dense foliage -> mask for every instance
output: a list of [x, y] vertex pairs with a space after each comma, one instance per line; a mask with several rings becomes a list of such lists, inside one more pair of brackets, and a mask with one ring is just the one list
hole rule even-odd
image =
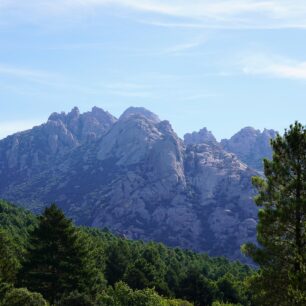
[[19, 301], [25, 301], [23, 305], [45, 305], [49, 303], [57, 305], [171, 305], [213, 305], [222, 305], [226, 303], [249, 305], [250, 299], [244, 280], [254, 272], [248, 267], [236, 262], [230, 262], [223, 258], [212, 258], [206, 255], [176, 248], [167, 248], [162, 244], [128, 240], [123, 237], [118, 237], [105, 230], [90, 228], [76, 228], [54, 204], [46, 208], [42, 216], [37, 217], [1, 200], [0, 205], [0, 248], [1, 252], [0, 263], [0, 305], [18, 305]]
[[254, 184], [260, 192], [255, 199], [256, 204], [260, 207], [257, 234], [259, 246], [250, 244], [245, 246], [245, 250], [260, 266], [259, 273], [255, 275], [249, 280], [254, 299], [258, 305], [280, 305], [285, 306], [306, 305], [306, 178], [306, 128], [296, 122], [282, 137], [278, 135], [271, 143], [274, 152], [272, 161], [264, 160], [264, 167], [265, 179], [260, 177], [254, 178]]

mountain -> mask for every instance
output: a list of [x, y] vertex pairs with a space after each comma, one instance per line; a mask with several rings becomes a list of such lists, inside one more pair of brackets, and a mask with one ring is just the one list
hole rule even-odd
[[0, 190], [6, 187], [11, 183], [13, 184], [20, 183], [24, 180], [52, 166], [54, 160], [70, 152], [75, 148], [81, 145], [92, 141], [100, 137], [115, 123], [117, 119], [108, 113], [97, 107], [92, 108], [92, 111], [81, 114], [76, 106], [67, 114], [63, 113], [55, 113], [51, 114], [46, 123], [35, 127], [29, 130], [11, 135], [0, 141], [0, 173], [1, 177], [0, 184]]
[[[162, 121], [154, 114], [144, 108], [128, 108], [118, 120], [104, 111], [95, 108], [92, 112], [81, 114], [74, 108], [70, 114], [52, 114], [47, 123], [28, 131], [10, 136], [0, 142], [1, 162], [0, 197], [37, 211], [51, 202], [56, 202], [71, 217], [79, 224], [100, 227], [107, 227], [114, 232], [136, 239], [161, 241], [169, 245], [207, 252], [212, 255], [224, 255], [232, 259], [246, 260], [240, 254], [240, 245], [246, 241], [255, 241], [257, 209], [252, 200], [254, 193], [250, 178], [258, 173], [239, 160], [235, 154], [227, 152], [218, 144], [211, 142], [186, 146], [173, 130], [168, 121]], [[48, 133], [48, 126], [61, 126]], [[57, 140], [55, 146], [52, 140], [50, 146], [49, 138]]]
[[263, 164], [262, 159], [265, 158], [272, 159], [272, 149], [270, 145], [270, 140], [276, 137], [277, 132], [271, 129], [269, 130], [265, 128], [262, 132], [251, 127], [245, 127], [238, 132], [229, 139], [222, 139], [219, 144], [216, 139], [212, 133], [205, 128], [204, 128], [197, 132], [188, 133], [184, 135], [184, 142], [186, 145], [195, 144], [211, 144], [218, 145], [224, 150], [231, 153], [234, 153], [239, 159], [250, 167], [260, 172], [264, 171], [263, 170]]
[[224, 150], [235, 153], [238, 157], [238, 158], [249, 166], [259, 171], [263, 171], [263, 164], [262, 159], [265, 158], [272, 159], [272, 149], [270, 145], [270, 140], [276, 137], [277, 132], [273, 130], [264, 129], [262, 132], [251, 127], [246, 127], [241, 130], [229, 139], [225, 139], [221, 140], [221, 145]]

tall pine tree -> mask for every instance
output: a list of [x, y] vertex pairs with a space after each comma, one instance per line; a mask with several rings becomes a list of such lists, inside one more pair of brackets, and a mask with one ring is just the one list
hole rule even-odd
[[257, 229], [257, 238], [260, 245], [247, 244], [244, 249], [260, 267], [258, 274], [252, 278], [251, 283], [255, 299], [259, 305], [306, 305], [306, 281], [306, 235], [305, 231], [306, 213], [306, 128], [297, 122], [286, 130], [283, 137], [279, 135], [271, 142], [274, 153], [272, 161], [264, 160], [264, 173], [266, 178], [255, 177], [252, 182], [259, 192], [255, 199], [256, 204], [260, 207], [259, 214], [259, 221]]
[[46, 299], [52, 303], [60, 299], [63, 295], [75, 291], [88, 294], [92, 293], [103, 283], [101, 274], [96, 270], [94, 258], [89, 246], [88, 241], [82, 235], [73, 225], [71, 221], [65, 217], [62, 211], [53, 203], [49, 208], [46, 208], [43, 214], [40, 218], [38, 227], [33, 232], [30, 238], [30, 245], [27, 259], [20, 273], [21, 284], [33, 291], [41, 293]]

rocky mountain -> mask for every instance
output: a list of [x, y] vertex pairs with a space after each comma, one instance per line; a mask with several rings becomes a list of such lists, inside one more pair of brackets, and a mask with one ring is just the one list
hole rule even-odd
[[53, 163], [55, 159], [71, 151], [82, 144], [90, 142], [100, 137], [118, 120], [110, 114], [96, 107], [92, 108], [92, 111], [81, 114], [76, 107], [67, 114], [63, 113], [55, 113], [51, 114], [46, 123], [29, 130], [12, 135], [0, 141], [0, 188], [7, 186], [11, 183], [15, 184], [24, 180], [45, 169], [48, 169]]
[[229, 139], [225, 139], [221, 140], [221, 145], [226, 151], [235, 153], [239, 159], [245, 163], [249, 166], [259, 171], [263, 171], [263, 164], [262, 159], [265, 158], [272, 159], [272, 149], [270, 144], [270, 140], [276, 137], [277, 132], [273, 130], [264, 129], [262, 132], [251, 127], [246, 127], [241, 130]]
[[69, 114], [52, 114], [47, 123], [31, 130], [10, 136], [0, 142], [1, 162], [0, 197], [18, 203], [35, 211], [52, 202], [56, 202], [79, 224], [101, 227], [107, 227], [114, 232], [123, 234], [130, 238], [137, 239], [161, 241], [169, 245], [207, 252], [212, 255], [224, 255], [232, 259], [246, 260], [240, 254], [240, 245], [246, 241], [255, 241], [257, 210], [252, 201], [254, 193], [251, 184], [251, 177], [257, 173], [240, 161], [235, 154], [227, 152], [214, 142], [186, 145], [175, 133], [168, 121], [162, 121], [154, 114], [144, 108], [128, 108], [118, 120], [104, 111], [94, 108], [92, 112], [81, 114], [75, 109]]
[[212, 133], [205, 128], [202, 129], [198, 132], [189, 133], [184, 135], [184, 141], [186, 145], [195, 144], [219, 144], [223, 150], [236, 154], [239, 159], [250, 167], [260, 172], [264, 171], [263, 170], [263, 158], [272, 158], [272, 149], [270, 145], [270, 140], [276, 137], [277, 132], [273, 130], [264, 129], [262, 132], [251, 127], [245, 127], [238, 132], [229, 139], [222, 139], [220, 143], [218, 143], [216, 139]]
[[196, 132], [188, 133], [184, 135], [184, 142], [186, 145], [195, 144], [200, 144], [204, 143], [209, 144], [217, 144], [217, 141], [215, 137], [212, 133], [212, 132], [207, 130], [205, 127], [198, 132]]

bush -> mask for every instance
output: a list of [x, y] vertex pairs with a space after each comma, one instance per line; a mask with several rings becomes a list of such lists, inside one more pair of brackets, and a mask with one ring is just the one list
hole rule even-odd
[[4, 298], [2, 305], [5, 306], [47, 306], [49, 305], [42, 295], [36, 292], [31, 292], [25, 288], [13, 288], [12, 290], [8, 291]]

